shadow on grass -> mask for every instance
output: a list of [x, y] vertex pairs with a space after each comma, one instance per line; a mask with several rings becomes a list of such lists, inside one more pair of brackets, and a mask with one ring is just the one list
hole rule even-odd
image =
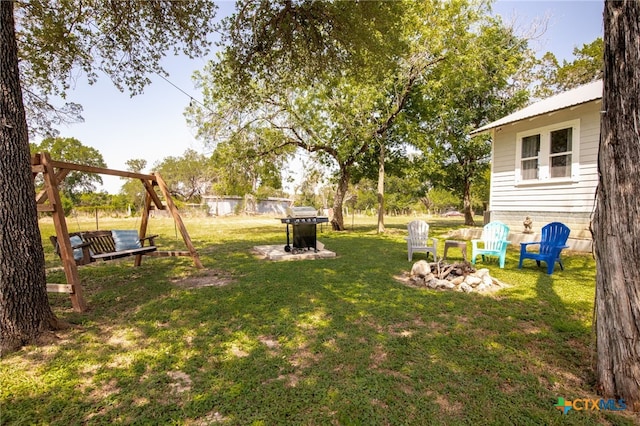
[[378, 236], [365, 229], [346, 233], [324, 232], [318, 238], [339, 255], [334, 259], [293, 262], [273, 262], [256, 259], [250, 250], [253, 245], [283, 243], [283, 229], [246, 228], [237, 239], [232, 233], [214, 244], [196, 233], [204, 266], [230, 271], [237, 281], [227, 286], [184, 290], [173, 285], [169, 279], [195, 273], [189, 259], [149, 259], [138, 269], [121, 262], [81, 270], [92, 310], [83, 316], [66, 312], [64, 299], [56, 298], [53, 303], [60, 315], [78, 324], [55, 345], [28, 349], [3, 361], [3, 369], [12, 367], [29, 373], [40, 386], [16, 383], [3, 395], [5, 419], [11, 423], [27, 419], [51, 423], [316, 424], [600, 424], [606, 420], [622, 424], [625, 418], [598, 412], [575, 412], [563, 417], [553, 406], [558, 397], [593, 397], [589, 372], [593, 286], [593, 260], [582, 256], [567, 257], [566, 270], [550, 277], [534, 268], [516, 269], [517, 255], [511, 249], [506, 270], [489, 265], [490, 270], [513, 286], [494, 295], [450, 293], [404, 287], [392, 277], [410, 269], [404, 242], [400, 235]]

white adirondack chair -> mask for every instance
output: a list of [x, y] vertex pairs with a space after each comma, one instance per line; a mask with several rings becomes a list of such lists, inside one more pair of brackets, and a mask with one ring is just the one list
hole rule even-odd
[[[425, 222], [421, 220], [411, 221], [407, 226], [408, 230], [408, 237], [406, 237], [408, 248], [408, 260], [411, 261], [414, 252], [425, 252], [428, 258], [428, 253], [432, 253], [435, 262], [437, 259], [437, 244], [438, 240], [434, 238], [429, 238], [429, 225]], [[430, 239], [432, 243], [428, 243]]]

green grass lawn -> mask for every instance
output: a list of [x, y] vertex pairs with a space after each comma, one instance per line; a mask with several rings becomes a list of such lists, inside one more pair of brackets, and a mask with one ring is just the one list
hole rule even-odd
[[[566, 253], [564, 272], [559, 269], [550, 277], [531, 260], [518, 270], [518, 251], [510, 247], [504, 270], [489, 262], [491, 274], [511, 286], [491, 295], [456, 293], [406, 287], [392, 277], [410, 270], [405, 241], [407, 217], [387, 218], [387, 234], [376, 235], [374, 218], [347, 217], [348, 232], [333, 232], [325, 225], [318, 238], [338, 256], [333, 259], [283, 262], [260, 260], [251, 253], [253, 245], [284, 244], [284, 227], [275, 218], [228, 218], [184, 219], [206, 270], [196, 270], [190, 258], [145, 258], [141, 267], [133, 268], [133, 258], [85, 266], [79, 269], [90, 311], [82, 314], [73, 312], [67, 295], [49, 294], [56, 315], [72, 324], [47, 345], [27, 347], [0, 360], [0, 424], [170, 424], [193, 425], [221, 424], [382, 425], [468, 425], [635, 424], [630, 413], [570, 410], [565, 416], [554, 407], [558, 399], [598, 398], [593, 389], [594, 340], [592, 322], [596, 262], [587, 254]], [[148, 232], [160, 234], [160, 249], [183, 249], [172, 220], [153, 218]], [[41, 223], [50, 282], [65, 282], [48, 239], [54, 228], [45, 219]], [[434, 234], [444, 239], [448, 231], [463, 226], [460, 219], [427, 218]], [[136, 219], [101, 219], [100, 229], [131, 229], [140, 226]], [[69, 220], [70, 231], [95, 229], [94, 222]], [[459, 256], [459, 250], [452, 250], [449, 257]], [[414, 262], [425, 257], [415, 253]]]

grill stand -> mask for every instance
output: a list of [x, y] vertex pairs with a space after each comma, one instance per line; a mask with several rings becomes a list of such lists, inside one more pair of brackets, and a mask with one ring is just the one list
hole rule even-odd
[[286, 223], [286, 231], [287, 243], [285, 247], [284, 248], [285, 252], [291, 252], [290, 239], [289, 223]]
[[[328, 218], [324, 217], [310, 217], [306, 218], [281, 218], [281, 222], [286, 224], [286, 229], [287, 243], [284, 248], [285, 252], [290, 252], [293, 254], [299, 253], [312, 248], [316, 254], [317, 252], [317, 239], [316, 235], [317, 229], [317, 224], [328, 222]], [[292, 227], [292, 233], [289, 229], [290, 224]], [[293, 238], [291, 238], [291, 233], [293, 234]]]

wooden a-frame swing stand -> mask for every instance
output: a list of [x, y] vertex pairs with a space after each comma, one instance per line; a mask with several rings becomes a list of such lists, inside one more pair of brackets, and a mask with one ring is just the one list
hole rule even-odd
[[[158, 251], [144, 255], [167, 256], [191, 256], [196, 267], [203, 268], [202, 264], [166, 185], [158, 173], [146, 174], [136, 173], [83, 165], [52, 160], [47, 152], [33, 155], [31, 162], [32, 172], [34, 180], [41, 173], [44, 181], [44, 188], [36, 196], [38, 212], [51, 212], [67, 284], [61, 284], [47, 283], [47, 291], [69, 293], [74, 311], [83, 312], [87, 310], [87, 305], [85, 301], [76, 263], [74, 257], [65, 216], [61, 202], [58, 183], [63, 181], [70, 171], [74, 171], [117, 176], [126, 178], [139, 179], [142, 183], [146, 191], [141, 223], [138, 231], [141, 240], [146, 236], [150, 212], [153, 204], [157, 210], [169, 210], [181, 234], [188, 251]], [[161, 201], [154, 189], [155, 185], [159, 188], [166, 202], [166, 207]], [[142, 255], [136, 255], [135, 266], [140, 266], [142, 259]]]

